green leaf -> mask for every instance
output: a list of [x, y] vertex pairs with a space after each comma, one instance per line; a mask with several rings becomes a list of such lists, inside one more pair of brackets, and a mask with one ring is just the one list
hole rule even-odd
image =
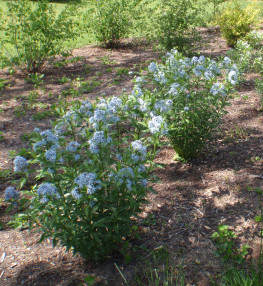
[[95, 285], [94, 284], [96, 280], [94, 276], [88, 275], [90, 276], [86, 276], [84, 279], [84, 280], [88, 285], [89, 286]]
[[39, 243], [43, 242], [46, 238], [46, 234], [44, 232], [38, 242]]
[[25, 177], [23, 178], [21, 178], [20, 183], [20, 189], [22, 189], [25, 184], [27, 180]]

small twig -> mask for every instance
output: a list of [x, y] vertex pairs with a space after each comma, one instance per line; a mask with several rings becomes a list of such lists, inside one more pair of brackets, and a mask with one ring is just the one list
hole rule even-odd
[[204, 215], [198, 208], [194, 207], [193, 208], [199, 212], [203, 217]]
[[6, 256], [6, 253], [4, 252], [1, 257], [0, 262], [1, 264], [3, 262]]
[[129, 286], [129, 285], [123, 274], [115, 262], [114, 264], [115, 266], [123, 279], [126, 285]]
[[263, 176], [261, 175], [249, 175], [250, 178], [256, 178], [263, 179]]

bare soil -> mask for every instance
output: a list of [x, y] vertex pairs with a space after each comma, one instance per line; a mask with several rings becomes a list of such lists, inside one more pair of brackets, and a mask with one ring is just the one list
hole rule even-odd
[[[12, 230], [7, 224], [11, 215], [6, 213], [6, 204], [2, 201], [0, 208], [0, 216], [2, 227], [0, 234], [0, 285], [18, 286], [49, 285], [85, 285], [84, 278], [89, 275], [95, 276], [96, 281], [95, 285], [125, 285], [114, 263], [116, 263], [131, 285], [136, 285], [133, 278], [136, 274], [141, 275], [143, 266], [141, 261], [146, 261], [149, 252], [165, 247], [170, 255], [173, 266], [183, 264], [183, 270], [186, 275], [187, 285], [211, 285], [211, 279], [216, 280], [225, 268], [221, 259], [215, 256], [215, 246], [210, 237], [220, 224], [228, 225], [237, 235], [237, 245], [250, 244], [251, 252], [247, 259], [259, 256], [261, 224], [254, 221], [255, 216], [260, 214], [262, 203], [261, 196], [252, 190], [263, 189], [263, 117], [259, 109], [260, 101], [255, 89], [254, 81], [258, 74], [248, 74], [245, 80], [238, 88], [232, 99], [220, 131], [200, 157], [190, 163], [183, 163], [173, 160], [174, 152], [172, 148], [162, 148], [156, 160], [166, 167], [155, 171], [162, 181], [154, 186], [156, 194], [149, 194], [149, 203], [145, 208], [138, 223], [140, 238], [131, 240], [131, 247], [144, 248], [131, 252], [131, 260], [128, 264], [120, 254], [115, 253], [105, 261], [100, 263], [92, 263], [65, 251], [62, 247], [53, 248], [49, 240], [38, 245], [39, 233], [31, 233], [26, 230]], [[77, 100], [94, 99], [104, 93], [108, 95], [119, 95], [125, 87], [127, 93], [132, 90], [134, 74], [154, 60], [160, 60], [160, 53], [154, 51], [151, 46], [141, 42], [134, 44], [125, 42], [119, 50], [105, 50], [99, 47], [89, 46], [74, 50], [73, 57], [81, 57], [78, 61], [59, 68], [51, 67], [47, 70], [33, 108], [29, 93], [36, 89], [33, 84], [25, 81], [25, 75], [18, 71], [14, 75], [10, 75], [7, 69], [0, 71], [1, 78], [6, 79], [9, 84], [0, 94], [0, 130], [3, 137], [0, 141], [1, 168], [0, 183], [1, 198], [5, 189], [16, 176], [12, 172], [4, 171], [13, 168], [10, 153], [29, 146], [26, 134], [38, 126], [43, 129], [50, 127], [50, 120], [54, 119], [51, 115], [40, 120], [35, 116], [53, 105], [57, 105], [58, 100], [69, 102], [75, 99], [70, 95], [59, 98], [62, 91], [68, 89], [69, 83], [60, 84], [59, 78], [66, 77], [73, 79], [83, 78], [87, 81], [96, 81], [100, 83], [87, 93], [82, 94]], [[202, 54], [214, 57], [225, 54], [228, 48], [216, 30], [207, 30], [203, 30], [203, 43]], [[130, 75], [127, 70], [135, 72]]]

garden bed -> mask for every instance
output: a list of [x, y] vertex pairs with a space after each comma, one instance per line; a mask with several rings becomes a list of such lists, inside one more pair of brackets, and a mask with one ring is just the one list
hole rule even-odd
[[[163, 148], [155, 161], [164, 164], [166, 168], [155, 170], [161, 181], [153, 187], [157, 193], [148, 195], [150, 204], [146, 206], [140, 220], [135, 224], [139, 227], [140, 239], [134, 237], [130, 245], [130, 261], [126, 263], [124, 259], [118, 252], [101, 263], [92, 263], [70, 253], [66, 253], [62, 247], [53, 248], [50, 240], [38, 245], [39, 234], [30, 233], [26, 230], [12, 230], [6, 225], [11, 216], [5, 213], [6, 206], [3, 200], [0, 208], [2, 228], [0, 235], [0, 285], [82, 285], [86, 276], [95, 276], [96, 285], [126, 285], [115, 263], [130, 285], [136, 285], [136, 276], [143, 277], [144, 271], [151, 259], [150, 253], [166, 249], [170, 256], [171, 264], [175, 266], [174, 273], [179, 273], [180, 264], [188, 285], [211, 285], [211, 281], [217, 279], [224, 269], [224, 265], [221, 259], [215, 256], [216, 249], [211, 237], [220, 224], [228, 225], [238, 236], [237, 242], [241, 244], [248, 243], [251, 249], [248, 259], [259, 256], [261, 225], [254, 220], [255, 216], [260, 215], [261, 196], [254, 190], [262, 190], [263, 116], [259, 111], [260, 101], [253, 82], [258, 74], [248, 74], [233, 96], [221, 130], [200, 157], [188, 163], [183, 163], [173, 160], [174, 152], [172, 148]], [[90, 46], [74, 50], [73, 55], [79, 59], [70, 61], [64, 67], [62, 62], [49, 69], [38, 89], [33, 84], [25, 81], [25, 75], [20, 72], [10, 76], [8, 69], [1, 71], [1, 78], [5, 79], [8, 86], [1, 91], [0, 107], [1, 105], [0, 122], [1, 139], [0, 144], [1, 160], [0, 164], [1, 196], [13, 177], [11, 153], [28, 147], [28, 135], [35, 127], [48, 128], [54, 116], [51, 110], [73, 100], [95, 99], [97, 96], [119, 94], [125, 89], [127, 93], [132, 92], [134, 75], [154, 60], [159, 59], [161, 55], [140, 41], [136, 46], [126, 42], [121, 49], [108, 51], [97, 47]], [[205, 43], [203, 53], [214, 57], [225, 54], [227, 47], [216, 30], [205, 30], [203, 39]], [[78, 78], [89, 83], [90, 89], [79, 95], [69, 92], [58, 98], [64, 90], [78, 86]], [[32, 90], [37, 90], [38, 94], [35, 98]]]

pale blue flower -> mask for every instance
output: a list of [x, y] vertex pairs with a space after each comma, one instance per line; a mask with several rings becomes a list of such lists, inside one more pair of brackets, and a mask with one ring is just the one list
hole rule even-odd
[[77, 200], [81, 199], [82, 197], [82, 193], [81, 195], [78, 191], [78, 188], [74, 188], [71, 192], [71, 195]]
[[185, 110], [186, 112], [190, 110], [191, 109], [187, 106], [185, 106], [184, 108], [184, 112]]
[[154, 105], [154, 109], [162, 113], [165, 112], [167, 112], [169, 109], [169, 105], [168, 107], [165, 100], [161, 100], [157, 101]]
[[226, 67], [229, 67], [231, 64], [231, 59], [228, 57], [224, 57], [223, 62]]
[[143, 93], [141, 89], [138, 85], [135, 85], [133, 90], [132, 95], [136, 97], [142, 97], [143, 95]]
[[135, 83], [139, 85], [145, 82], [145, 80], [141, 77], [136, 77], [135, 81], [137, 82]]
[[140, 157], [136, 154], [132, 154], [131, 157], [131, 158], [135, 163], [139, 161]]
[[8, 201], [12, 199], [15, 200], [19, 199], [20, 195], [18, 191], [13, 187], [8, 187], [7, 189], [6, 187], [5, 194], [5, 200]]
[[95, 180], [96, 180], [97, 176], [95, 173], [89, 173], [86, 172], [82, 173], [75, 179], [75, 183], [79, 185], [80, 188], [82, 188], [87, 185], [91, 183], [92, 185]]
[[92, 108], [93, 108], [91, 103], [89, 102], [91, 101], [85, 100], [87, 101], [83, 101], [79, 110], [79, 112], [82, 114], [86, 114], [84, 115], [91, 116], [92, 114], [92, 110], [91, 112]]
[[194, 64], [198, 63], [198, 57], [194, 56], [193, 58], [192, 56], [191, 63]]
[[198, 60], [199, 63], [201, 64], [205, 63], [205, 57], [202, 55], [201, 55]]
[[132, 189], [133, 182], [129, 179], [127, 179], [126, 182], [127, 189], [130, 190]]
[[206, 80], [210, 80], [214, 75], [213, 74], [210, 70], [207, 70], [204, 72], [204, 76]]
[[210, 90], [210, 93], [215, 96], [215, 95], [219, 95], [218, 94], [223, 96], [226, 95], [226, 92], [224, 88], [224, 85], [220, 83], [217, 83], [213, 84]]
[[116, 159], [120, 161], [124, 158], [120, 155], [122, 154], [117, 153], [119, 154], [116, 154]]
[[106, 99], [102, 98], [102, 100], [101, 98], [98, 104], [97, 103], [97, 108], [100, 109], [107, 109], [107, 103]]
[[141, 98], [139, 98], [138, 101], [139, 105], [140, 104], [139, 108], [142, 112], [146, 112], [148, 109], [148, 104]]
[[159, 71], [158, 70], [156, 63], [153, 62], [149, 64], [151, 65], [148, 66], [148, 70], [152, 73]]
[[95, 173], [91, 173], [83, 172], [85, 173], [81, 173], [74, 181], [81, 189], [85, 187], [87, 188], [87, 193], [89, 194], [93, 194], [96, 190], [101, 188], [100, 183], [101, 185], [101, 181], [97, 180], [96, 181], [97, 176]]
[[141, 155], [146, 156], [147, 154], [147, 150], [146, 146], [144, 146], [140, 140], [135, 140], [137, 141], [133, 141], [131, 144], [132, 148], [134, 151], [138, 151]]
[[166, 101], [166, 105], [170, 108], [173, 104], [173, 100], [169, 99], [167, 100]]
[[95, 131], [91, 139], [88, 141], [90, 145], [90, 151], [95, 154], [97, 154], [99, 150], [99, 148], [98, 150], [99, 144], [108, 144], [112, 142], [112, 138], [109, 137], [109, 135], [106, 139], [104, 132], [105, 131]]
[[41, 205], [42, 204], [45, 204], [50, 200], [46, 197], [42, 197], [40, 200]]
[[209, 65], [207, 69], [207, 71], [209, 71], [214, 75], [220, 75], [221, 73], [221, 71], [218, 64], [214, 61], [212, 60]]
[[82, 157], [78, 154], [77, 154], [74, 156], [74, 159], [76, 162]]
[[197, 76], [201, 76], [203, 71], [206, 69], [201, 65], [196, 66], [193, 70], [194, 74]]
[[42, 203], [45, 203], [49, 201], [50, 197], [54, 197], [59, 198], [59, 193], [58, 195], [57, 190], [55, 186], [49, 183], [43, 183], [38, 187], [37, 192], [40, 198], [41, 197], [43, 198], [39, 201]]
[[56, 160], [57, 156], [57, 152], [55, 150], [49, 149], [51, 150], [47, 150], [45, 154], [45, 156], [46, 160], [52, 162], [53, 164]]
[[167, 78], [165, 77], [165, 73], [162, 71], [158, 71], [157, 75], [156, 73], [154, 79], [154, 80], [160, 83], [161, 84], [166, 84], [167, 82]]
[[148, 181], [147, 179], [143, 179], [141, 182], [142, 185], [145, 189], [146, 185], [147, 187]]
[[28, 165], [28, 163], [26, 159], [24, 157], [20, 156], [16, 156], [15, 160], [14, 161], [14, 171], [17, 172], [21, 172], [25, 170]]
[[140, 173], [145, 172], [146, 169], [144, 165], [139, 165], [138, 168], [138, 172]]
[[164, 121], [163, 117], [159, 116], [153, 116], [151, 120], [149, 121], [148, 126], [150, 130], [151, 133], [154, 134], [160, 132], [162, 134], [167, 134], [167, 126], [165, 122]]
[[232, 85], [236, 85], [238, 81], [238, 76], [236, 71], [235, 70], [231, 70], [228, 75], [228, 80]]
[[90, 124], [91, 123], [95, 123], [104, 122], [106, 121], [106, 112], [105, 110], [97, 109], [94, 112], [94, 116], [89, 119]]
[[52, 130], [48, 129], [44, 131], [39, 134], [43, 137], [44, 137], [44, 139], [48, 142], [55, 143], [53, 144], [58, 143], [58, 141], [59, 137], [52, 132]]
[[111, 115], [109, 118], [109, 122], [116, 124], [116, 123], [120, 121], [120, 118], [114, 115]]
[[178, 76], [181, 78], [189, 77], [188, 76], [186, 72], [183, 68], [179, 68], [177, 72]]
[[120, 169], [117, 175], [117, 176], [122, 178], [123, 177], [130, 178], [128, 177], [134, 178], [134, 172], [132, 168], [130, 167], [122, 167], [124, 168]]
[[76, 141], [73, 141], [69, 143], [66, 148], [66, 151], [71, 152], [76, 152], [81, 145], [81, 144]]
[[109, 101], [108, 106], [108, 110], [113, 113], [116, 113], [118, 109], [122, 106], [122, 101], [121, 99], [117, 97], [114, 97]]
[[177, 95], [180, 88], [180, 84], [176, 83], [174, 83], [170, 85], [169, 94], [171, 94], [175, 96], [176, 95]]
[[74, 122], [78, 120], [79, 119], [79, 115], [74, 111], [69, 111], [62, 117], [65, 121], [70, 122], [74, 121], [72, 122]]

